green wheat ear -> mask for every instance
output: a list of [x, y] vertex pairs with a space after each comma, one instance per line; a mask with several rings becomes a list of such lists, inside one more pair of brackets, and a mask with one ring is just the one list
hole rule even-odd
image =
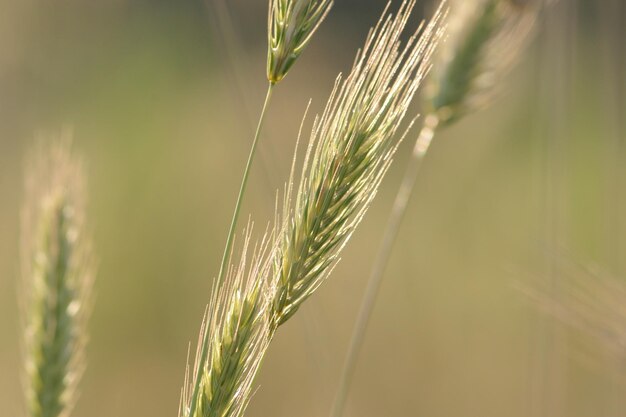
[[66, 136], [49, 147], [40, 147], [30, 158], [27, 166], [26, 197], [22, 217], [22, 232], [23, 282], [25, 293], [24, 317], [25, 327], [24, 343], [25, 351], [25, 385], [28, 414], [32, 417], [65, 417], [69, 415], [76, 399], [76, 388], [84, 367], [83, 357], [86, 338], [85, 323], [88, 315], [89, 297], [94, 271], [89, 244], [84, 232], [84, 176], [81, 162], [69, 151], [69, 138]]
[[289, 191], [284, 213], [285, 223], [274, 267], [277, 281], [277, 293], [274, 300], [274, 325], [279, 326], [289, 319], [327, 277], [338, 261], [340, 253], [367, 211], [390, 164], [399, 142], [397, 134], [418, 89], [430, 66], [430, 58], [442, 33], [441, 21], [445, 13], [439, 8], [430, 23], [421, 25], [404, 43], [402, 37], [415, 5], [415, 0], [403, 1], [395, 16], [384, 13], [376, 27], [371, 30], [364, 47], [358, 54], [351, 72], [345, 80], [339, 78], [323, 112], [315, 121], [309, 141], [308, 151], [300, 177], [300, 182], [292, 202]]
[[[239, 264], [230, 267], [223, 281], [215, 281], [210, 302], [201, 329], [195, 363], [192, 369], [187, 368], [179, 412], [179, 417], [242, 417], [252, 395], [252, 383], [271, 339], [270, 318], [270, 302], [273, 291], [269, 278], [273, 234], [266, 234], [258, 246], [250, 250], [251, 226], [245, 234], [244, 242]], [[203, 340], [207, 340], [207, 355], [203, 362], [201, 352]], [[196, 394], [196, 406], [192, 409], [190, 404]], [[199, 390], [194, 390], [195, 385], [199, 385]]]
[[333, 0], [270, 0], [268, 23], [268, 44], [267, 77], [271, 84], [275, 84], [281, 81], [301, 54], [311, 38], [332, 7]]

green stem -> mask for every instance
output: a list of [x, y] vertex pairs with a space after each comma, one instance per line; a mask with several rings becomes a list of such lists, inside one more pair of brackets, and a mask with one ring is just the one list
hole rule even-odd
[[230, 256], [231, 250], [232, 240], [234, 236], [236, 227], [240, 212], [241, 205], [249, 177], [250, 170], [256, 151], [257, 146], [266, 112], [272, 93], [274, 84], [269, 84], [261, 113], [244, 172], [232, 218], [230, 228], [228, 234], [225, 248], [218, 276], [218, 285], [221, 284]]
[[[247, 161], [236, 202], [229, 230], [217, 280], [214, 288], [221, 286], [232, 249], [232, 242], [235, 232], [241, 208], [243, 198], [249, 177], [250, 170], [256, 151], [262, 127], [268, 106], [272, 93], [274, 84], [270, 83], [267, 90], [266, 95], [257, 126], [255, 134]], [[209, 332], [205, 329], [202, 342], [201, 354], [198, 363], [198, 367], [194, 382], [194, 386], [190, 405], [187, 416], [194, 417], [197, 405], [199, 392], [202, 379], [203, 365], [206, 360], [208, 353], [208, 346]]]
[[411, 195], [423, 159], [429, 147], [439, 122], [438, 118], [434, 115], [429, 115], [416, 141], [400, 187], [395, 199], [391, 213], [387, 223], [386, 229], [367, 284], [364, 297], [361, 304], [340, 378], [330, 417], [340, 417], [343, 413], [359, 353], [365, 337], [366, 331], [387, 264]]

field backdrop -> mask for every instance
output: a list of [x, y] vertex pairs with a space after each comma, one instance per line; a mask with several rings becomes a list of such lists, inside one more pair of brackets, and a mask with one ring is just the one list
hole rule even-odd
[[[496, 105], [465, 120], [438, 136], [427, 158], [385, 278], [360, 360], [346, 415], [365, 417], [578, 417], [623, 416], [626, 409], [626, 356], [615, 358], [588, 338], [545, 316], [514, 287], [519, 281], [558, 289], [560, 280], [589, 266], [626, 280], [626, 12], [622, 0], [561, 0], [543, 17], [536, 41], [504, 85]], [[75, 147], [88, 161], [90, 203], [88, 213], [99, 261], [87, 367], [74, 417], [176, 417], [189, 342], [194, 342], [219, 262], [240, 177], [265, 88], [267, 2], [262, 0], [184, 0], [24, 1], [0, 0], [0, 409], [0, 416], [24, 417], [20, 380], [20, 332], [17, 296], [19, 273], [19, 212], [21, 207], [24, 157], [40, 132], [52, 133], [72, 127]], [[265, 360], [248, 417], [320, 417], [327, 416], [364, 285], [411, 145], [404, 143], [369, 215], [352, 239], [332, 277], [293, 320], [280, 331]], [[314, 112], [322, 108], [337, 73], [348, 71], [356, 51], [383, 8], [382, 0], [339, 0], [321, 29], [274, 96], [244, 208], [262, 229], [272, 215], [276, 193], [288, 176], [297, 130], [310, 97]], [[426, 2], [417, 7], [428, 16], [434, 4]], [[217, 13], [227, 2], [230, 20]]]

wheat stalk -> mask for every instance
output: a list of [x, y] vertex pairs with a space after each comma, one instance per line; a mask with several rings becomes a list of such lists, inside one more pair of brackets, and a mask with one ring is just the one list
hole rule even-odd
[[453, 2], [449, 26], [449, 36], [444, 46], [437, 52], [428, 99], [429, 114], [425, 117], [425, 123], [416, 140], [399, 189], [395, 198], [382, 241], [370, 274], [363, 299], [359, 310], [330, 415], [334, 417], [340, 417], [344, 410], [353, 374], [379, 288], [412, 193], [421, 163], [428, 150], [438, 128], [452, 124], [467, 114], [485, 105], [494, 95], [496, 80], [509, 70], [530, 38], [538, 7], [530, 1], [518, 0], [466, 0]]
[[224, 281], [216, 281], [207, 319], [203, 325], [191, 382], [188, 371], [179, 414], [184, 417], [241, 416], [250, 399], [252, 381], [265, 351], [279, 325], [285, 322], [323, 281], [337, 261], [340, 251], [366, 212], [387, 169], [398, 143], [395, 135], [404, 119], [410, 103], [429, 66], [428, 61], [439, 36], [440, 11], [427, 26], [421, 26], [403, 46], [400, 39], [416, 0], [404, 1], [396, 16], [388, 15], [370, 32], [363, 51], [358, 54], [350, 75], [343, 81], [338, 78], [325, 110], [314, 124], [295, 201], [292, 205], [294, 161], [278, 230], [260, 244], [261, 250], [252, 263], [253, 267], [244, 273], [246, 242], [240, 266]]
[[84, 201], [85, 195], [84, 176], [81, 162], [69, 151], [69, 140], [66, 136], [48, 148], [41, 148], [31, 157], [27, 170], [26, 192], [27, 196], [22, 215], [22, 233], [23, 281], [26, 302], [24, 308], [25, 384], [28, 414], [32, 417], [68, 417], [76, 398], [76, 388], [84, 367], [85, 326], [88, 312], [89, 297], [94, 271], [87, 238], [84, 229]]

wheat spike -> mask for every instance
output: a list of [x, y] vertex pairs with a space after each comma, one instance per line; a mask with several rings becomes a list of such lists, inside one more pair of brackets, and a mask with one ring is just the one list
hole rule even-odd
[[441, 8], [428, 25], [421, 25], [404, 45], [401, 38], [415, 4], [414, 0], [403, 2], [395, 16], [386, 13], [369, 35], [362, 51], [358, 54], [350, 74], [343, 82], [339, 76], [323, 113], [315, 120], [295, 201], [291, 202], [290, 191], [287, 198], [284, 231], [275, 263], [277, 292], [274, 302], [275, 326], [284, 323], [326, 278], [337, 261], [343, 247], [365, 214], [390, 164], [398, 143], [396, 134], [419, 85], [429, 69], [429, 59], [440, 35]]
[[281, 81], [298, 58], [330, 10], [333, 4], [333, 0], [270, 0], [268, 23], [268, 43], [267, 76], [271, 84], [275, 84]]
[[270, 302], [273, 291], [268, 278], [271, 265], [271, 236], [266, 235], [258, 247], [251, 251], [249, 250], [251, 232], [246, 232], [243, 248], [239, 264], [230, 268], [223, 283], [217, 287], [213, 288], [212, 295], [199, 339], [199, 349], [206, 334], [208, 342], [208, 354], [205, 363], [199, 363], [201, 356], [197, 351], [193, 375], [200, 375], [197, 404], [192, 414], [190, 408], [192, 391], [196, 381], [190, 381], [187, 374], [180, 415], [186, 417], [237, 417], [242, 415], [250, 399], [253, 380], [270, 340]]

